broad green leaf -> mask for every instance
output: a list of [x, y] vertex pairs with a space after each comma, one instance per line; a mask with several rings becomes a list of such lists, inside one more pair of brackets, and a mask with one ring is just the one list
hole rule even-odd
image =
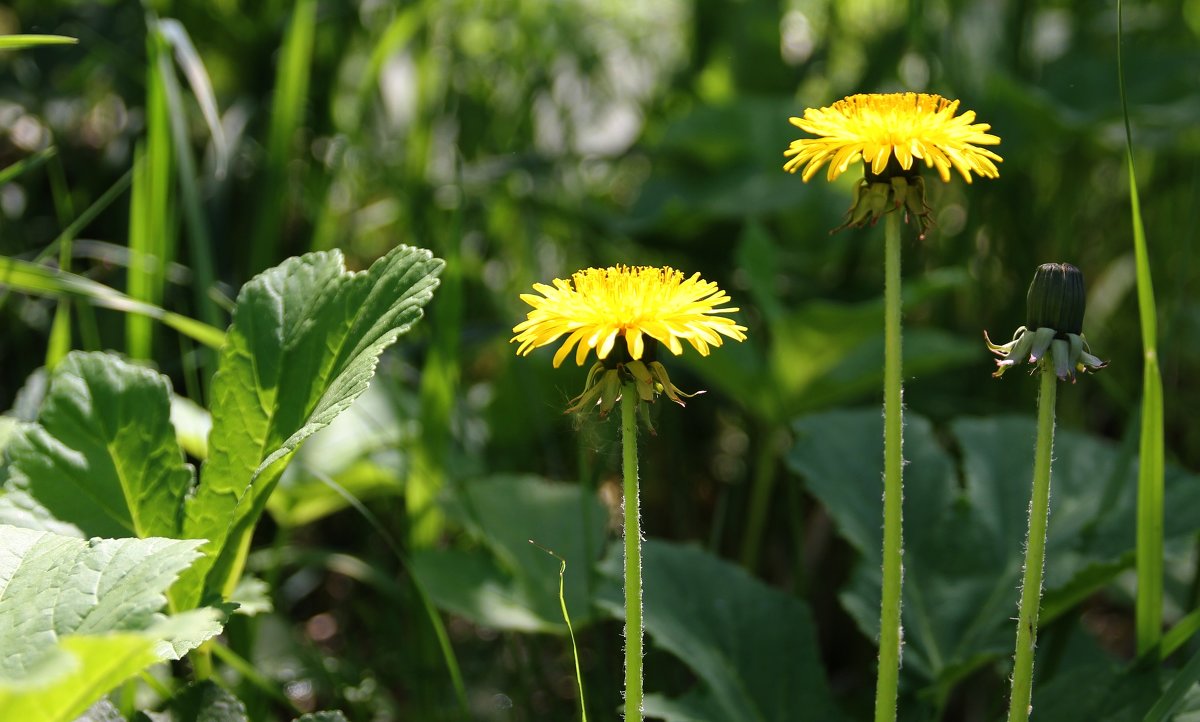
[[25, 529], [50, 532], [61, 535], [82, 538], [86, 536], [77, 526], [60, 521], [56, 518], [30, 494], [19, 489], [8, 488], [0, 491], [0, 525], [8, 525]]
[[183, 569], [197, 558], [201, 540], [147, 539], [82, 539], [0, 525], [0, 649], [0, 708], [14, 720], [72, 720], [110, 689], [149, 666], [165, 659], [175, 659], [219, 632], [222, 627], [216, 610], [200, 609], [173, 618], [158, 613], [166, 602], [165, 591]]
[[[1011, 655], [1014, 630], [1011, 619], [1017, 599], [1032, 470], [1034, 422], [1026, 417], [963, 419], [950, 424], [951, 439], [961, 454], [961, 466], [937, 440], [927, 420], [911, 414], [905, 418], [905, 580], [903, 605], [905, 670], [944, 695], [957, 680], [990, 661]], [[1047, 549], [1044, 605], [1063, 611], [1056, 594], [1070, 601], [1100, 587], [1130, 563], [1134, 540], [1134, 470], [1113, 444], [1061, 429], [1056, 436]], [[803, 418], [794, 423], [796, 441], [788, 462], [829, 511], [842, 534], [863, 557], [840, 599], [867, 638], [874, 638], [878, 628], [882, 447], [882, 421], [876, 409], [827, 413]], [[1166, 483], [1172, 503], [1166, 518], [1167, 538], [1191, 535], [1200, 512], [1200, 485], [1195, 477], [1173, 468]]]
[[290, 259], [256, 277], [243, 287], [211, 387], [213, 428], [208, 444], [208, 455], [196, 493], [186, 503], [183, 536], [208, 539], [202, 560], [184, 575], [172, 593], [180, 609], [198, 605], [202, 593], [225, 597], [238, 577], [254, 526], [287, 461], [305, 439], [324, 427], [366, 390], [382, 351], [418, 321], [437, 284], [442, 262], [423, 249], [400, 246], [373, 264], [367, 272], [347, 273], [340, 252], [313, 253]]
[[596, 617], [592, 607], [587, 570], [602, 553], [607, 519], [603, 505], [580, 486], [552, 483], [535, 477], [499, 476], [465, 483], [447, 507], [448, 516], [464, 526], [485, 545], [486, 550], [419, 550], [413, 553], [411, 567], [437, 605], [492, 628], [567, 633], [558, 597], [559, 562], [532, 544], [531, 540], [568, 560], [564, 596], [574, 624], [579, 628]]
[[6, 450], [10, 463], [9, 490], [25, 491], [56, 518], [79, 528], [87, 536], [180, 537], [179, 514], [193, 479], [192, 469], [184, 461], [170, 421], [169, 380], [157, 373], [125, 362], [110, 354], [71, 352], [54, 371], [36, 425], [21, 425]]
[[1034, 688], [1032, 719], [1059, 722], [1142, 722], [1145, 715], [1159, 697], [1161, 672], [1158, 668], [1121, 665], [1099, 654], [1091, 660], [1078, 660], [1073, 664], [1060, 666], [1056, 674]]
[[[843, 719], [830, 694], [819, 657], [815, 629], [807, 604], [752, 577], [741, 568], [717, 558], [697, 548], [650, 539], [643, 545], [644, 620], [647, 633], [654, 644], [679, 658], [697, 675], [699, 685], [678, 699], [652, 694], [646, 698], [646, 714], [675, 722], [783, 722], [800, 718], [833, 722]], [[599, 602], [619, 619], [625, 615], [621, 593], [622, 547], [615, 544], [603, 567], [613, 582]]]
[[68, 635], [57, 642], [22, 679], [0, 678], [0, 707], [8, 719], [36, 722], [68, 722], [75, 719], [99, 698], [128, 678], [161, 661], [154, 649], [155, 641], [147, 635], [127, 632], [98, 635]]
[[329, 711], [323, 711], [306, 714], [296, 718], [293, 722], [348, 722], [347, 717], [339, 710], [333, 710]]

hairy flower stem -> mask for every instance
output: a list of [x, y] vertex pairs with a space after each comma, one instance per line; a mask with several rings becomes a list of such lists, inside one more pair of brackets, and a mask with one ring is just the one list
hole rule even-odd
[[624, 489], [625, 595], [625, 690], [624, 719], [629, 722], [642, 720], [643, 677], [642, 668], [643, 644], [641, 536], [638, 481], [637, 434], [637, 406], [640, 398], [631, 384], [627, 384], [622, 392], [621, 404]]
[[1024, 722], [1029, 719], [1035, 643], [1042, 587], [1046, 537], [1049, 512], [1049, 497], [1057, 378], [1048, 357], [1042, 359], [1040, 392], [1038, 400], [1038, 423], [1034, 467], [1033, 485], [1016, 640], [1015, 656], [1008, 722]]
[[884, 391], [884, 508], [882, 588], [879, 661], [876, 693], [875, 722], [891, 722], [895, 720], [901, 645], [902, 525], [902, 426], [901, 289], [900, 210], [885, 215], [885, 350]]

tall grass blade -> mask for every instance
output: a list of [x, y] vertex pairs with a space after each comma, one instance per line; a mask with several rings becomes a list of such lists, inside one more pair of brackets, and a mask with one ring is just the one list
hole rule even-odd
[[0, 186], [14, 180], [23, 174], [40, 166], [57, 155], [57, 147], [49, 146], [0, 170]]
[[198, 103], [212, 139], [216, 162], [216, 176], [223, 177], [227, 169], [229, 154], [229, 147], [221, 121], [211, 81], [206, 68], [183, 25], [178, 20], [167, 18], [159, 21], [158, 26], [163, 37], [173, 49], [177, 63], [187, 79], [193, 95]]
[[1147, 244], [1138, 195], [1133, 152], [1133, 145], [1123, 67], [1122, 49], [1123, 41], [1122, 3], [1117, 1], [1118, 76], [1121, 105], [1126, 138], [1126, 153], [1137, 279], [1137, 294], [1144, 356], [1143, 393], [1139, 455], [1136, 560], [1137, 569], [1136, 626], [1137, 652], [1143, 654], [1159, 643], [1162, 633], [1163, 571], [1164, 448], [1162, 379], [1157, 354], [1157, 317]]
[[81, 276], [18, 259], [0, 256], [0, 289], [11, 290], [43, 297], [82, 299], [96, 306], [124, 312], [146, 315], [190, 338], [211, 348], [217, 349], [224, 343], [224, 332], [220, 329], [201, 322], [134, 299], [119, 291]]
[[294, 139], [303, 119], [307, 96], [316, 20], [316, 0], [298, 0], [279, 56], [267, 146], [267, 155], [262, 194], [257, 207], [258, 214], [250, 248], [248, 273], [253, 274], [277, 262], [281, 256], [282, 227], [289, 200], [286, 190], [288, 162], [291, 158]]
[[[149, 189], [146, 154], [141, 144], [135, 149], [133, 178], [130, 207], [129, 236], [130, 264], [127, 270], [126, 290], [129, 296], [137, 300], [151, 302], [154, 294], [154, 273], [150, 267], [155, 261], [148, 247], [154, 234], [150, 229], [151, 222], [148, 217]], [[151, 320], [144, 316], [131, 314], [126, 317], [126, 351], [129, 357], [135, 359], [148, 359], [152, 357], [153, 341]]]
[[[146, 116], [146, 137], [144, 145], [139, 145], [135, 152], [129, 231], [130, 264], [127, 270], [127, 291], [132, 298], [155, 305], [163, 305], [166, 267], [174, 260], [176, 235], [171, 201], [173, 188], [172, 173], [171, 131], [168, 107], [158, 63], [153, 61], [147, 65]], [[139, 315], [128, 315], [126, 321], [127, 353], [133, 358], [151, 358], [154, 344], [154, 328], [149, 319]], [[156, 37], [151, 36], [148, 41], [148, 56], [155, 57]]]
[[151, 32], [153, 50], [151, 61], [157, 65], [157, 74], [167, 106], [184, 218], [188, 233], [189, 261], [194, 274], [195, 312], [206, 324], [213, 326], [221, 325], [219, 308], [207, 294], [215, 279], [213, 247], [197, 182], [197, 175], [188, 131], [187, 114], [179, 84], [158, 21], [151, 16], [147, 21]]
[[[61, 299], [57, 305], [49, 336], [44, 364], [47, 369], [54, 369], [71, 349], [71, 305], [69, 300]], [[52, 198], [59, 224], [65, 228], [72, 228], [71, 220], [75, 215], [69, 187], [67, 183], [61, 157], [57, 156], [48, 165], [48, 178], [50, 182]], [[59, 267], [67, 272], [71, 271], [73, 232], [66, 232], [58, 238], [59, 260]]]

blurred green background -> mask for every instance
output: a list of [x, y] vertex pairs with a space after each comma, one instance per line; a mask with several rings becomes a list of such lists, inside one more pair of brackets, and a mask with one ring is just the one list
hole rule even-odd
[[[359, 269], [399, 242], [429, 247], [450, 265], [414, 341], [385, 358], [368, 423], [380, 436], [357, 456], [373, 460], [353, 483], [410, 553], [470, 544], [470, 525], [453, 511], [473, 479], [496, 473], [527, 473], [595, 488], [612, 511], [619, 486], [614, 424], [591, 419], [574, 423], [560, 411], [581, 388], [586, 369], [551, 367], [549, 350], [516, 359], [508, 338], [527, 310], [517, 294], [586, 266], [664, 263], [715, 281], [732, 296], [751, 339], [672, 363], [672, 379], [685, 390], [708, 389], [686, 407], [655, 410], [657, 433], [642, 444], [646, 529], [651, 537], [696, 542], [808, 601], [816, 618], [821, 656], [835, 694], [850, 698], [872, 688], [874, 648], [837, 603], [855, 552], [832, 531], [828, 515], [782, 465], [793, 417], [878, 403], [881, 359], [882, 232], [866, 228], [829, 235], [849, 204], [856, 175], [807, 183], [782, 171], [783, 151], [799, 133], [786, 118], [857, 92], [926, 91], [960, 99], [1002, 138], [999, 180], [929, 182], [937, 225], [923, 242], [905, 230], [906, 407], [941, 429], [953, 418], [1009, 412], [1032, 415], [1036, 382], [1020, 373], [995, 381], [981, 331], [1004, 340], [1023, 322], [1025, 289], [1038, 263], [1072, 261], [1089, 280], [1086, 338], [1110, 367], [1060, 393], [1059, 426], [1136, 444], [1141, 362], [1112, 2], [805, 0], [766, 2], [563, 0], [68, 2], [18, 0], [0, 8], [0, 32], [70, 34], [80, 44], [0, 54], [0, 168], [33, 157], [41, 163], [0, 186], [0, 254], [27, 260], [58, 257], [68, 228], [70, 270], [125, 290], [135, 220], [127, 185], [139, 152], [164, 163], [147, 187], [165, 193], [157, 229], [166, 266], [162, 306], [223, 326], [239, 285], [290, 254], [337, 248]], [[396, 588], [397, 561], [354, 512], [335, 500], [322, 508], [298, 478], [281, 489], [262, 547], [292, 554], [287, 563], [261, 562], [275, 586], [276, 611], [245, 637], [279, 657], [266, 667], [304, 704], [345, 707], [364, 720], [439, 709], [446, 681], [410, 590]], [[1169, 461], [1200, 469], [1200, 387], [1189, 381], [1200, 368], [1200, 267], [1193, 263], [1200, 196], [1200, 0], [1129, 3], [1125, 9], [1125, 59], [1136, 160], [1158, 302]], [[450, 625], [478, 715], [496, 719], [568, 719], [574, 706], [569, 650], [560, 637], [499, 632], [454, 616]], [[55, 301], [6, 293], [0, 308], [0, 409], [12, 406], [24, 379], [46, 360]], [[619, 626], [610, 620], [585, 631], [583, 663], [602, 720], [619, 697]], [[172, 332], [156, 329], [146, 355], [202, 405], [208, 357]], [[75, 303], [70, 327], [74, 347], [127, 349], [125, 318]], [[685, 688], [689, 673], [660, 659], [657, 689]], [[1119, 610], [1107, 646], [1120, 653], [1129, 619]], [[79, 228], [70, 223], [93, 206], [99, 213]], [[313, 464], [331, 463], [329, 451], [308, 453]], [[446, 511], [417, 514], [434, 497]]]

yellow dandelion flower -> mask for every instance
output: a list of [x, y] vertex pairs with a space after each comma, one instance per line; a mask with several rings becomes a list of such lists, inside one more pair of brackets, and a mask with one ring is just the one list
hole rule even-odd
[[538, 294], [522, 294], [521, 299], [533, 307], [526, 320], [514, 327], [512, 342], [521, 342], [516, 353], [526, 355], [534, 349], [567, 337], [554, 356], [553, 365], [558, 367], [574, 347], [576, 364], [581, 366], [593, 348], [598, 359], [607, 359], [621, 338], [630, 360], [637, 361], [647, 355], [647, 337], [661, 343], [675, 355], [683, 353], [682, 341], [686, 341], [702, 355], [708, 355], [711, 346], [721, 346], [723, 336], [739, 341], [744, 340], [746, 328], [721, 315], [738, 311], [737, 307], [718, 307], [731, 300], [715, 283], [702, 280], [697, 273], [686, 279], [680, 271], [667, 267], [628, 267], [622, 265], [603, 269], [591, 268], [574, 273], [570, 280], [555, 279], [553, 285], [533, 284]]
[[783, 169], [793, 173], [803, 167], [802, 179], [807, 182], [824, 164], [829, 163], [827, 177], [831, 182], [861, 158], [872, 175], [881, 176], [893, 157], [903, 171], [910, 171], [916, 158], [936, 169], [943, 181], [949, 182], [952, 166], [970, 184], [972, 172], [982, 177], [994, 178], [998, 176], [996, 164], [1003, 159], [991, 150], [979, 147], [999, 144], [1000, 138], [987, 132], [992, 127], [985, 123], [975, 123], [975, 112], [970, 110], [956, 116], [959, 104], [933, 93], [855, 94], [824, 108], [806, 110], [803, 118], [790, 117], [791, 124], [817, 137], [794, 140], [784, 154], [789, 158]]

